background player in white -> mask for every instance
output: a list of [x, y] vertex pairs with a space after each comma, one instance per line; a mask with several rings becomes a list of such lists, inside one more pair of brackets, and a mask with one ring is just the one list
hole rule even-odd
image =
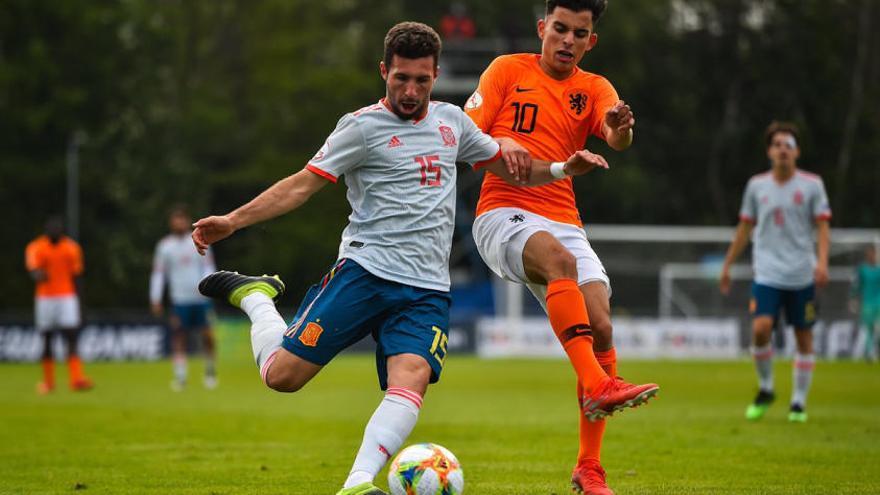
[[773, 122], [766, 131], [767, 155], [771, 163], [771, 171], [754, 176], [749, 180], [743, 198], [737, 230], [724, 261], [720, 281], [721, 292], [727, 294], [730, 287], [730, 267], [746, 246], [752, 233], [754, 277], [750, 310], [753, 316], [752, 352], [759, 380], [759, 391], [754, 401], [746, 410], [746, 417], [752, 421], [761, 418], [775, 398], [772, 362], [773, 351], [772, 332], [780, 310], [785, 310], [786, 323], [794, 325], [797, 349], [793, 364], [793, 387], [790, 406], [789, 421], [804, 422], [807, 418], [805, 407], [815, 364], [811, 329], [816, 317], [815, 285], [824, 286], [828, 280], [828, 261], [831, 211], [822, 178], [800, 170], [796, 166], [800, 153], [797, 127], [790, 123]]
[[[513, 182], [521, 171], [504, 165], [499, 144], [481, 132], [457, 106], [429, 101], [438, 70], [440, 39], [430, 26], [406, 21], [391, 28], [385, 39], [385, 55], [378, 68], [386, 84], [386, 95], [380, 102], [342, 117], [331, 135], [306, 168], [276, 183], [249, 203], [224, 216], [207, 217], [194, 223], [193, 241], [201, 251], [239, 229], [294, 210], [325, 185], [345, 175], [352, 212], [342, 236], [338, 260], [326, 276], [307, 293], [289, 329], [272, 302], [285, 288], [278, 277], [250, 277], [222, 271], [206, 278], [199, 287], [203, 293], [227, 300], [246, 311], [252, 322], [251, 335], [254, 355], [267, 387], [290, 393], [300, 389], [343, 349], [371, 333], [377, 342], [377, 363], [380, 385], [387, 393], [365, 428], [363, 442], [340, 495], [384, 494], [371, 482], [390, 457], [399, 449], [415, 425], [428, 384], [439, 379], [445, 357], [448, 326], [449, 284], [448, 262], [453, 228], [456, 162], [475, 163]], [[560, 167], [577, 175], [606, 164], [602, 157], [581, 150]], [[553, 180], [548, 162], [534, 162], [532, 171], [518, 176], [535, 184]]]
[[161, 239], [156, 246], [150, 283], [150, 299], [151, 311], [155, 317], [162, 317], [165, 313], [163, 298], [166, 282], [169, 288], [169, 299], [171, 303], [171, 313], [167, 319], [171, 332], [171, 344], [174, 375], [172, 387], [176, 392], [184, 389], [187, 379], [187, 348], [188, 332], [199, 332], [202, 339], [205, 358], [204, 387], [211, 389], [217, 387], [215, 337], [210, 323], [211, 302], [198, 292], [198, 282], [207, 275], [216, 271], [213, 256], [209, 249], [204, 257], [199, 255], [191, 240], [191, 218], [186, 207], [179, 205], [170, 212], [168, 222], [170, 233]]

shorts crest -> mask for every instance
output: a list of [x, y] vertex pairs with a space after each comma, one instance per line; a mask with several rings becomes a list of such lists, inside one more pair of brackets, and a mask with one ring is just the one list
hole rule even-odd
[[316, 347], [319, 339], [324, 330], [320, 325], [314, 322], [309, 322], [298, 338], [304, 345], [311, 347]]

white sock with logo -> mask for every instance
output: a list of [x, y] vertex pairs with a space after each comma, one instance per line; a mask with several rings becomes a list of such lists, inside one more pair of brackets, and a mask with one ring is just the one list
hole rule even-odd
[[181, 353], [179, 354], [175, 354], [173, 358], [173, 362], [174, 378], [180, 383], [185, 383], [187, 379], [188, 371], [187, 357], [185, 353]]
[[252, 323], [251, 328], [251, 341], [254, 358], [261, 372], [261, 376], [265, 379], [265, 373], [275, 354], [281, 347], [284, 333], [287, 329], [287, 325], [279, 313], [272, 299], [262, 292], [255, 292], [246, 296], [241, 300], [240, 307], [246, 312]]
[[773, 363], [773, 349], [772, 342], [770, 342], [760, 347], [753, 346], [751, 349], [759, 381], [759, 388], [765, 391], [772, 392], [774, 388]]
[[793, 404], [798, 404], [805, 408], [807, 397], [812, 381], [815, 364], [815, 356], [812, 354], [804, 354], [796, 353], [793, 362], [793, 388], [791, 402]]
[[364, 483], [371, 482], [388, 461], [401, 447], [416, 424], [423, 399], [417, 392], [401, 387], [389, 387], [385, 396], [366, 426], [362, 443], [351, 470], [343, 488], [349, 488]]

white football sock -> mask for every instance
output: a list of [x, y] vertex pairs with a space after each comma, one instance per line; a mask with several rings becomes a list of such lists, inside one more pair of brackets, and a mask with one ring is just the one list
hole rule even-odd
[[414, 391], [399, 387], [390, 387], [366, 426], [362, 443], [351, 470], [343, 488], [350, 488], [359, 484], [372, 481], [386, 463], [401, 447], [416, 424], [423, 398]]
[[811, 385], [815, 363], [815, 356], [812, 354], [804, 354], [796, 353], [793, 363], [793, 386], [791, 403], [800, 405], [806, 407], [807, 396]]
[[212, 377], [216, 376], [216, 362], [214, 357], [210, 356], [205, 356], [205, 376], [209, 376]]
[[277, 310], [271, 298], [262, 292], [255, 292], [246, 296], [241, 300], [240, 307], [246, 312], [252, 323], [251, 328], [251, 338], [252, 348], [255, 360], [263, 377], [265, 372], [264, 368], [275, 352], [281, 348], [284, 333], [287, 329], [287, 325]]
[[765, 345], [760, 347], [753, 346], [751, 350], [755, 365], [759, 381], [759, 389], [766, 391], [774, 391], [773, 361], [773, 350], [772, 341]]
[[174, 377], [177, 381], [181, 383], [186, 382], [188, 371], [187, 358], [185, 354], [175, 354], [173, 358], [173, 365]]

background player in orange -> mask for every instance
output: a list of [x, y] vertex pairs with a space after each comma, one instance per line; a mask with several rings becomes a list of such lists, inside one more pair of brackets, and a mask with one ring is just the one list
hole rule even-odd
[[63, 223], [59, 217], [52, 217], [46, 222], [45, 233], [28, 244], [25, 251], [26, 267], [36, 284], [35, 309], [35, 329], [42, 334], [43, 342], [42, 367], [43, 371], [43, 380], [37, 384], [38, 393], [45, 394], [51, 392], [55, 385], [51, 340], [54, 334], [59, 331], [66, 341], [70, 379], [69, 383], [72, 390], [81, 391], [91, 389], [94, 384], [84, 374], [82, 364], [77, 352], [78, 336], [81, 323], [79, 294], [79, 278], [83, 271], [83, 260], [81, 248], [74, 240], [64, 235]]
[[[581, 493], [610, 494], [599, 457], [605, 421], [590, 422], [589, 402], [585, 397], [605, 373], [626, 386], [616, 375], [616, 355], [612, 343], [612, 327], [610, 319], [610, 282], [600, 260], [589, 244], [575, 202], [571, 178], [536, 187], [522, 188], [508, 187], [498, 176], [485, 174], [472, 233], [482, 256], [493, 272], [506, 279], [526, 284], [547, 311], [552, 326], [578, 373], [577, 393], [583, 413], [580, 422], [580, 448], [572, 479], [573, 488]], [[558, 161], [583, 147], [590, 135], [603, 139], [615, 150], [624, 150], [632, 144], [635, 119], [629, 106], [621, 100], [606, 78], [580, 70], [576, 64], [598, 43], [594, 27], [606, 7], [606, 0], [546, 1], [546, 15], [536, 23], [542, 46], [541, 54], [515, 54], [498, 57], [482, 74], [478, 88], [464, 107], [479, 127], [497, 139], [514, 139], [529, 151], [531, 158]], [[659, 390], [655, 384], [644, 385], [634, 405], [644, 402]], [[557, 164], [553, 166], [558, 177], [565, 174]]]

